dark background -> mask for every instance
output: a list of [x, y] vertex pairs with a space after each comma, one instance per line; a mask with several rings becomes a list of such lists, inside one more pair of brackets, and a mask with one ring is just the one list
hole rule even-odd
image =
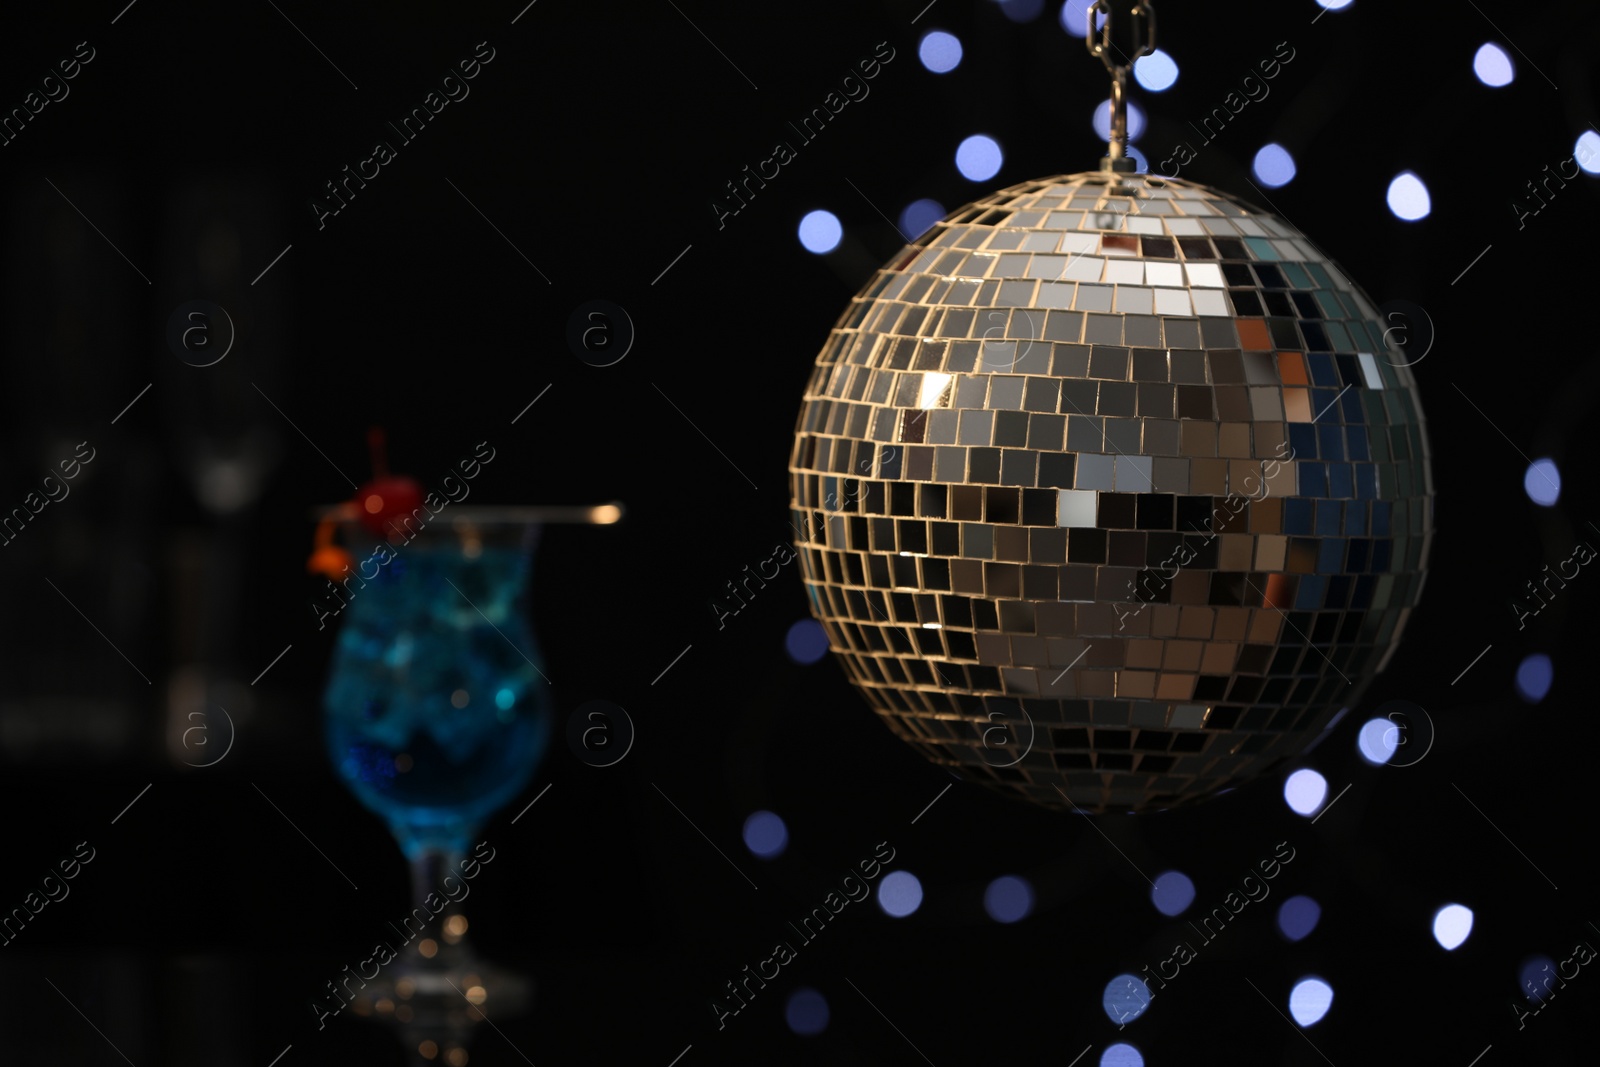
[[[0, 553], [0, 797], [8, 814], [0, 909], [10, 911], [81, 840], [97, 857], [0, 955], [0, 1061], [251, 1065], [401, 1062], [393, 1036], [346, 1013], [319, 1033], [307, 1002], [408, 906], [404, 865], [384, 826], [336, 782], [319, 740], [320, 697], [332, 643], [309, 608], [309, 511], [369, 477], [366, 427], [387, 427], [392, 466], [430, 484], [486, 438], [498, 455], [474, 485], [474, 503], [626, 503], [619, 526], [549, 528], [535, 560], [534, 615], [562, 719], [596, 697], [627, 708], [638, 739], [618, 766], [591, 768], [557, 741], [531, 787], [484, 830], [499, 852], [469, 906], [477, 946], [539, 981], [533, 1012], [481, 1030], [472, 1063], [720, 1063], [936, 1064], [1097, 1062], [1108, 1043], [1129, 1040], [1150, 1063], [1463, 1063], [1591, 1063], [1600, 979], [1583, 973], [1519, 1033], [1518, 966], [1596, 933], [1590, 813], [1595, 579], [1587, 569], [1522, 631], [1509, 602], [1583, 540], [1600, 543], [1587, 468], [1597, 410], [1594, 301], [1600, 184], [1584, 174], [1519, 223], [1513, 201], [1595, 121], [1600, 12], [1580, 2], [1488, 9], [1515, 47], [1472, 5], [1354, 5], [1325, 15], [1310, 1], [1160, 2], [1159, 42], [1182, 68], [1173, 90], [1133, 94], [1152, 119], [1138, 145], [1156, 161], [1284, 40], [1297, 57], [1182, 175], [1257, 201], [1248, 160], [1271, 139], [1294, 152], [1300, 175], [1270, 199], [1374, 297], [1423, 307], [1437, 335], [1416, 373], [1433, 443], [1437, 528], [1426, 595], [1388, 672], [1306, 763], [1349, 792], [1315, 826], [1285, 808], [1279, 776], [1184, 812], [1094, 820], [1027, 809], [929, 767], [877, 722], [831, 660], [800, 667], [784, 655], [784, 634], [807, 610], [794, 567], [719, 630], [708, 599], [786, 538], [788, 440], [812, 361], [849, 297], [905, 242], [886, 219], [920, 196], [950, 208], [1026, 178], [1093, 168], [1102, 151], [1088, 121], [1107, 79], [1049, 7], [1020, 24], [986, 0], [902, 3], [771, 5], [544, 0], [522, 4], [204, 5], [118, 0], [0, 17], [0, 109], [10, 110], [83, 40], [96, 58], [0, 152], [5, 317], [0, 368], [0, 507], [10, 511], [82, 440], [96, 459]], [[1159, 962], [1190, 929], [1151, 907], [1146, 874], [1186, 871], [1207, 911], [1282, 840], [1297, 849], [1266, 903], [1251, 907], [1120, 1035], [1099, 1004], [1109, 979]], [[720, 1032], [708, 1001], [882, 840], [923, 883], [924, 905], [905, 920], [856, 904]], [[884, 40], [896, 56], [855, 102], [720, 231], [711, 200]], [[1358, 725], [1390, 698], [1427, 709], [1433, 746], [1415, 766], [1372, 768], [1354, 754]], [[586, 366], [564, 340], [573, 309], [594, 298], [624, 306], [638, 331], [626, 360]], [[227, 359], [187, 367], [166, 344], [168, 317], [191, 299], [221, 304], [238, 330]], [[483, 40], [496, 51], [469, 90], [403, 147], [387, 130]], [[178, 741], [194, 693], [229, 708], [239, 730], [228, 758], [196, 770]], [[399, 155], [320, 230], [309, 202], [383, 137]], [[1028, 877], [1038, 896], [1032, 917], [1007, 927], [986, 918], [982, 890], [1001, 873]], [[1282, 1015], [1292, 983], [1309, 973], [1335, 987], [1331, 1014], [1301, 1035]], [[952, 166], [956, 144], [980, 131], [1003, 144], [1006, 165], [990, 182], [967, 183]], [[790, 849], [771, 863], [744, 850], [739, 827], [759, 807], [788, 821]], [[1385, 186], [1403, 168], [1429, 183], [1432, 215], [1404, 224], [1384, 207]], [[791, 1034], [782, 1007], [799, 985], [823, 992], [832, 1020], [820, 1037]], [[1319, 900], [1322, 924], [1298, 945], [1277, 934], [1276, 902], [1296, 892]], [[845, 242], [825, 258], [802, 250], [794, 227], [814, 207], [840, 216]], [[938, 77], [917, 63], [916, 42], [931, 27], [961, 35], [962, 66]], [[1475, 909], [1473, 936], [1449, 954], [1429, 934], [1433, 910], [1453, 900]], [[1554, 456], [1567, 480], [1556, 508], [1529, 502], [1522, 473], [1537, 456]], [[1471, 75], [1472, 54], [1488, 40], [1511, 52], [1518, 79], [1491, 91]], [[1554, 658], [1554, 689], [1533, 706], [1511, 684], [1528, 652]]]

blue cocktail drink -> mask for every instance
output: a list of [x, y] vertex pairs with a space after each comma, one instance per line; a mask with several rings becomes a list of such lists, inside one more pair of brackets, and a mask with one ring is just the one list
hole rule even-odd
[[391, 547], [392, 555], [363, 586], [350, 582], [352, 597], [344, 614], [325, 700], [327, 746], [335, 769], [365, 806], [386, 819], [408, 857], [415, 862], [430, 850], [460, 854], [483, 821], [525, 788], [546, 749], [553, 711], [525, 604], [534, 526], [514, 528], [511, 538], [477, 528], [464, 540], [452, 529]]

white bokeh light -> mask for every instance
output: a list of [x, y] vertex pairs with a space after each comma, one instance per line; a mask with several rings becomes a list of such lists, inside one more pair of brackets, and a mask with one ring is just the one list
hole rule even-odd
[[1600, 134], [1591, 129], [1578, 136], [1574, 149], [1574, 159], [1582, 170], [1593, 175], [1600, 175]]
[[1316, 0], [1319, 6], [1328, 10], [1340, 10], [1349, 6], [1354, 0]]
[[[1087, 36], [1087, 13], [1092, 4], [1092, 0], [1067, 0], [1060, 12], [1060, 23], [1067, 32], [1082, 41]], [[1097, 29], [1103, 26], [1105, 19], [1103, 14], [1097, 17], [1096, 24]]]
[[1357, 746], [1362, 757], [1370, 764], [1380, 765], [1386, 764], [1393, 756], [1398, 747], [1400, 739], [1399, 726], [1392, 720], [1385, 718], [1376, 718], [1364, 723], [1358, 735]]
[[803, 217], [798, 228], [798, 237], [803, 246], [809, 251], [815, 254], [825, 254], [836, 248], [842, 239], [842, 225], [836, 216], [825, 210], [814, 210]]
[[964, 177], [972, 181], [985, 181], [997, 174], [1003, 164], [1003, 152], [995, 140], [985, 135], [979, 134], [967, 138], [958, 146], [955, 159], [957, 168]]
[[[1146, 127], [1146, 115], [1142, 108], [1130, 100], [1127, 104], [1127, 136], [1130, 143], [1138, 140], [1142, 135]], [[1110, 141], [1111, 101], [1107, 98], [1096, 107], [1091, 124], [1102, 141]]]
[[960, 40], [953, 34], [940, 30], [933, 30], [923, 36], [918, 47], [919, 60], [928, 71], [935, 73], [946, 73], [955, 69], [960, 64], [963, 54], [963, 50]]
[[1490, 87], [1502, 87], [1511, 83], [1514, 79], [1514, 69], [1511, 59], [1505, 51], [1493, 43], [1486, 43], [1480, 47], [1474, 57], [1473, 64], [1474, 73], [1483, 84]]
[[1171, 87], [1177, 79], [1179, 71], [1177, 64], [1169, 54], [1160, 49], [1156, 49], [1148, 55], [1138, 58], [1133, 65], [1134, 77], [1143, 88], [1152, 92], [1161, 92]]
[[1284, 186], [1296, 176], [1297, 171], [1293, 158], [1284, 147], [1276, 143], [1269, 143], [1257, 151], [1252, 164], [1252, 169], [1257, 179], [1263, 184], [1271, 188]]
[[1326, 779], [1319, 773], [1310, 769], [1301, 769], [1291, 774], [1285, 782], [1284, 791], [1285, 800], [1290, 808], [1298, 814], [1305, 816], [1313, 815], [1321, 806], [1327, 794], [1328, 788]]
[[1301, 980], [1292, 989], [1289, 1000], [1290, 1013], [1300, 1026], [1307, 1027], [1315, 1024], [1325, 1017], [1331, 1007], [1333, 996], [1333, 991], [1330, 985], [1321, 979], [1308, 977]]
[[1473, 927], [1474, 914], [1471, 909], [1459, 904], [1450, 904], [1439, 909], [1433, 917], [1432, 932], [1437, 942], [1448, 951], [1452, 951], [1466, 941]]
[[1396, 217], [1406, 221], [1416, 221], [1426, 217], [1431, 212], [1431, 198], [1426, 186], [1414, 172], [1405, 171], [1395, 177], [1389, 185], [1386, 198], [1389, 208]]

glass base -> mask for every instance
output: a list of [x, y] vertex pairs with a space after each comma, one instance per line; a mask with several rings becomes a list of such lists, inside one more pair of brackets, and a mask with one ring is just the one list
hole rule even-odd
[[382, 975], [369, 982], [350, 1003], [352, 1013], [393, 1027], [407, 1051], [409, 1062], [416, 1065], [461, 1062], [479, 1022], [509, 1018], [524, 1014], [533, 1002], [534, 984], [530, 978], [484, 961], [464, 942], [455, 945], [439, 944], [432, 958], [422, 954], [433, 942], [410, 948]]

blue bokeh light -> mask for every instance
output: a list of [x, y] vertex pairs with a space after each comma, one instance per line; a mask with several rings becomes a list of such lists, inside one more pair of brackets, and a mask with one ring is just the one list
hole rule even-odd
[[1100, 1067], [1144, 1067], [1145, 1062], [1142, 1056], [1134, 1046], [1124, 1043], [1116, 1043], [1106, 1048], [1099, 1061]]
[[1515, 678], [1515, 686], [1520, 696], [1527, 702], [1536, 704], [1543, 700], [1548, 693], [1553, 683], [1553, 663], [1548, 655], [1541, 653], [1533, 653], [1524, 658], [1517, 670]]
[[1252, 164], [1252, 169], [1258, 181], [1271, 188], [1277, 188], [1287, 184], [1297, 175], [1297, 169], [1291, 154], [1282, 146], [1276, 143], [1269, 143], [1257, 151]]
[[1561, 476], [1556, 463], [1551, 458], [1541, 458], [1532, 462], [1525, 472], [1524, 481], [1525, 492], [1534, 503], [1547, 507], [1553, 506], [1559, 499], [1561, 487]]
[[808, 665], [816, 663], [826, 655], [829, 649], [829, 642], [825, 631], [818, 621], [809, 618], [796, 621], [788, 630], [785, 637], [785, 652], [795, 662], [802, 665]]
[[924, 234], [930, 227], [945, 217], [947, 211], [939, 202], [925, 197], [912, 202], [903, 209], [899, 217], [899, 229], [906, 240], [913, 241]]
[[1040, 15], [1044, 8], [1044, 0], [1000, 0], [999, 5], [1006, 18], [1015, 23], [1024, 23], [1032, 21]]
[[1320, 919], [1321, 909], [1315, 900], [1306, 895], [1297, 895], [1287, 899], [1280, 905], [1277, 915], [1277, 924], [1280, 931], [1288, 940], [1298, 942], [1314, 931]]
[[1190, 878], [1181, 872], [1173, 870], [1158, 875], [1154, 882], [1151, 894], [1151, 898], [1157, 910], [1166, 916], [1173, 917], [1179, 915], [1189, 907], [1195, 898], [1196, 892], [1194, 884]]
[[999, 145], [993, 138], [980, 134], [967, 137], [958, 146], [955, 159], [958, 170], [967, 179], [973, 181], [984, 181], [996, 175], [1003, 164], [1003, 153]]
[[1161, 92], [1171, 87], [1177, 79], [1179, 72], [1177, 64], [1169, 54], [1160, 49], [1154, 49], [1151, 53], [1136, 60], [1133, 66], [1134, 77], [1143, 88], [1152, 92]]
[[918, 47], [919, 60], [928, 71], [935, 73], [946, 73], [955, 69], [960, 63], [963, 56], [963, 50], [960, 40], [954, 35], [942, 30], [933, 30], [923, 36]]
[[878, 887], [877, 898], [880, 908], [888, 915], [898, 918], [909, 916], [920, 907], [923, 897], [923, 891], [919, 880], [908, 871], [898, 870], [884, 876]]
[[815, 989], [808, 987], [799, 987], [791, 994], [785, 1006], [785, 1021], [793, 1033], [803, 1036], [810, 1036], [823, 1032], [830, 1021], [830, 1011], [825, 997]]
[[1147, 984], [1138, 976], [1124, 973], [1116, 976], [1105, 987], [1102, 999], [1102, 1007], [1109, 1018], [1114, 1022], [1120, 1024], [1139, 1018], [1149, 1006], [1152, 996]]
[[771, 811], [761, 810], [753, 813], [746, 819], [743, 828], [743, 839], [746, 846], [754, 855], [764, 859], [774, 859], [782, 854], [788, 843], [787, 829], [783, 819]]
[[1539, 1003], [1553, 998], [1555, 992], [1560, 989], [1561, 980], [1557, 963], [1548, 956], [1538, 955], [1525, 960], [1519, 971], [1518, 987], [1526, 999]]
[[1013, 923], [1027, 917], [1032, 911], [1034, 899], [1032, 887], [1028, 881], [1016, 876], [1002, 876], [993, 880], [986, 889], [984, 897], [984, 907], [989, 916], [997, 922]]

